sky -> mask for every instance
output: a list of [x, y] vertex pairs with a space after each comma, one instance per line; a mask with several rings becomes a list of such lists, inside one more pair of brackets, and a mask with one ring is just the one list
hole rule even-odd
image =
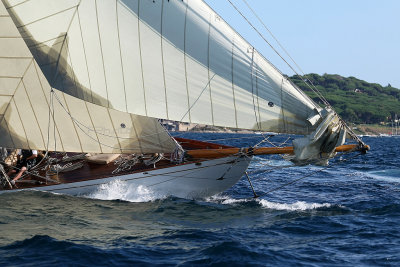
[[[400, 0], [246, 0], [265, 24], [305, 73], [332, 74], [337, 74], [347, 77], [352, 76], [369, 82], [378, 83], [384, 86], [390, 85], [400, 89]], [[227, 0], [205, 0], [215, 11], [259, 51], [284, 73], [291, 76], [295, 73], [272, 50], [247, 23], [231, 5]], [[290, 60], [256, 18], [241, 0], [231, 0], [280, 52], [285, 58]]]

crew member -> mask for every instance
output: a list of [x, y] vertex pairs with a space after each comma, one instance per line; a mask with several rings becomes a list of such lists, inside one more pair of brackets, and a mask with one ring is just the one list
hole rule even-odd
[[24, 172], [28, 170], [36, 165], [36, 161], [38, 154], [37, 150], [21, 150], [18, 154], [17, 159], [17, 163], [15, 169], [13, 169], [7, 174], [9, 175], [13, 174], [19, 172], [18, 173], [13, 179], [11, 183], [14, 185], [16, 180], [20, 179]]

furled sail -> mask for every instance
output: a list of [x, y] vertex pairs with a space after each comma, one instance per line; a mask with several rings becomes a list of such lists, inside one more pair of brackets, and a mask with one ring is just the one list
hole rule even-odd
[[165, 131], [156, 119], [132, 114], [93, 104], [60, 91], [56, 89], [52, 89], [37, 63], [4, 7], [0, 1], [0, 147], [76, 152], [111, 153], [138, 153], [173, 152], [176, 146], [174, 141]]
[[321, 119], [319, 107], [295, 86], [201, 0], [30, 0], [2, 0], [51, 86], [67, 94], [104, 107], [150, 117], [227, 127], [302, 134], [309, 134], [317, 128]]

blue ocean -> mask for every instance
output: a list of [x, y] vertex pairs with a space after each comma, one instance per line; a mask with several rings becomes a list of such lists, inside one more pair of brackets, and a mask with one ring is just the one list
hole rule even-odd
[[[78, 197], [39, 192], [8, 193], [0, 195], [0, 266], [220, 266], [322, 266], [400, 266], [400, 138], [390, 137], [364, 137], [364, 141], [373, 149], [366, 155], [358, 156], [354, 154], [342, 155], [331, 161], [329, 168], [317, 166], [296, 166], [278, 156], [255, 157], [248, 171], [256, 192], [260, 197], [255, 199], [245, 176], [231, 189], [219, 195], [203, 200], [180, 199], [173, 197], [158, 197], [148, 188], [137, 188], [126, 192], [121, 183], [110, 184], [100, 191], [84, 197]], [[221, 143], [242, 147], [254, 145], [264, 138], [257, 134], [189, 133], [180, 136], [205, 140], [217, 140]], [[284, 143], [290, 136], [279, 135], [269, 139], [278, 144]]]

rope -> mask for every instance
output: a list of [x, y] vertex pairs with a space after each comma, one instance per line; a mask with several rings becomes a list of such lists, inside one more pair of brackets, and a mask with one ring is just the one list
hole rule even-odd
[[155, 168], [155, 164], [161, 160], [163, 159], [163, 153], [156, 153], [153, 157], [147, 160], [144, 160], [143, 163], [147, 166], [153, 165], [154, 169]]
[[236, 155], [235, 154], [236, 158], [235, 159], [225, 172], [224, 171], [223, 175], [219, 178], [216, 180], [221, 180], [225, 179], [224, 177], [238, 162], [240, 158], [244, 156], [248, 158], [251, 158], [246, 153], [240, 152]]
[[86, 158], [87, 153], [84, 153], [76, 155], [72, 156], [68, 156], [66, 153], [61, 160], [61, 162], [69, 162], [78, 160], [82, 160]]
[[57, 151], [57, 147], [56, 132], [55, 114], [54, 103], [54, 98], [55, 92], [52, 87], [50, 91], [51, 96], [51, 100], [50, 98], [51, 104], [52, 113], [53, 123], [53, 130], [54, 146], [54, 151]]
[[56, 138], [55, 131], [54, 107], [53, 95], [54, 91], [52, 88], [50, 91], [50, 100], [49, 113], [48, 126], [47, 135], [46, 152], [42, 159], [34, 166], [30, 169], [33, 171], [48, 157], [49, 150], [50, 136], [50, 129], [51, 117], [53, 117], [54, 136], [55, 148], [56, 151]]
[[272, 135], [268, 135], [267, 137], [263, 137], [265, 138], [259, 142], [255, 145], [252, 147], [257, 147], [263, 143], [268, 141], [269, 139], [270, 138], [274, 136]]
[[212, 77], [209, 79], [207, 83], [203, 89], [200, 93], [196, 100], [194, 102], [189, 108], [186, 112], [182, 117], [179, 122], [183, 122], [182, 121], [194, 106], [200, 98], [205, 90], [206, 89], [207, 89], [210, 83], [213, 79], [215, 77], [216, 73], [214, 73]]
[[[54, 183], [59, 183], [59, 182], [54, 180], [47, 177], [42, 176], [34, 172], [33, 172], [26, 170], [25, 173], [34, 176], [41, 178], [47, 181], [48, 180]], [[10, 166], [11, 168], [21, 171], [21, 169], [16, 167], [17, 166]], [[5, 162], [1, 161], [0, 162], [0, 163], [5, 164], [6, 164]]]
[[[275, 48], [265, 37], [247, 18], [231, 1], [232, 0], [227, 0], [232, 6], [243, 18], [254, 30], [270, 47], [289, 67], [295, 73], [299, 76], [302, 77], [291, 65]], [[303, 93], [299, 88], [295, 87], [294, 87], [297, 91], [303, 95], [304, 95], [304, 91]], [[307, 84], [310, 89], [313, 90], [313, 88], [309, 85]], [[317, 107], [315, 103], [313, 101], [313, 104]], [[329, 103], [326, 105], [330, 106]], [[318, 95], [317, 91], [316, 94]], [[323, 99], [320, 100], [324, 101]]]
[[[121, 150], [121, 151], [126, 150], [132, 150], [132, 146], [131, 148], [123, 148], [111, 146], [103, 143], [98, 140], [87, 133], [86, 132], [82, 127], [84, 127], [90, 131], [94, 131], [98, 134], [108, 137], [113, 138], [128, 139], [139, 140], [137, 141], [141, 140], [137, 138], [126, 138], [122, 137], [112, 136], [98, 132], [81, 123], [72, 116], [72, 115], [65, 107], [61, 102], [56, 93], [53, 90], [54, 96], [55, 94], [56, 99], [64, 110], [70, 117], [71, 119], [82, 132], [91, 139], [101, 145], [109, 148]], [[142, 136], [145, 137], [157, 135], [162, 132], [156, 132], [153, 134]], [[139, 147], [141, 146], [136, 146]]]
[[280, 169], [291, 168], [299, 166], [300, 165], [292, 164], [294, 165], [282, 166], [275, 166], [266, 163], [262, 164], [260, 164], [262, 165], [258, 167], [266, 167], [264, 166], [270, 167], [270, 169], [262, 171], [256, 170], [252, 171], [248, 171], [248, 173], [257, 173], [255, 172], [267, 173], [271, 172], [277, 169]]
[[[62, 103], [57, 94], [54, 90], [53, 92], [57, 101], [64, 110], [70, 117], [73, 121], [74, 123], [78, 124], [87, 129], [90, 131], [95, 132], [98, 134], [103, 136], [118, 139], [125, 139], [142, 140], [139, 138], [125, 137], [121, 137], [104, 134], [100, 132], [96, 132], [97, 131], [91, 128], [92, 127], [87, 126], [80, 122], [74, 117], [72, 115]], [[148, 137], [156, 135], [161, 133], [163, 132], [155, 132], [155, 133], [147, 135], [142, 136], [144, 137]], [[78, 126], [84, 133], [86, 133], [82, 128]]]
[[301, 68], [291, 56], [288, 52], [274, 35], [265, 24], [248, 3], [246, 0], [242, 0], [245, 4], [250, 10], [253, 14], [263, 26], [277, 43], [278, 43], [279, 46], [291, 60], [302, 73], [304, 74], [304, 73]]
[[132, 169], [139, 161], [141, 157], [137, 155], [133, 154], [132, 155], [125, 157], [120, 156], [120, 158], [115, 161], [114, 164], [119, 166], [113, 171], [112, 170], [112, 174], [116, 174], [121, 172], [124, 171], [128, 171]]
[[[211, 78], [210, 78], [205, 86], [200, 93], [197, 98], [194, 102], [188, 109], [182, 117], [178, 122], [180, 124], [186, 116], [198, 101], [204, 92], [208, 87], [210, 83], [216, 75], [216, 73], [215, 72]], [[187, 133], [182, 133], [178, 135], [175, 135], [175, 137], [178, 137], [183, 135]], [[192, 128], [192, 129], [196, 128], [199, 124], [195, 124], [197, 125]], [[167, 130], [168, 134], [170, 133]], [[171, 134], [170, 136], [172, 137]], [[173, 139], [175, 140], [174, 137]]]
[[2, 175], [1, 177], [0, 175], [0, 181], [2, 182], [1, 186], [5, 187], [7, 184], [12, 190], [12, 186], [9, 178], [7, 174], [4, 169], [3, 165], [1, 163], [0, 166], [0, 171]]
[[50, 170], [50, 172], [54, 172], [58, 174], [59, 173], [72, 171], [83, 167], [84, 165], [84, 163], [83, 162], [79, 162], [74, 164], [71, 162], [62, 166], [58, 164], [52, 166]]
[[[230, 0], [228, 0], [231, 4], [240, 14], [248, 23], [264, 40], [273, 50], [297, 75], [301, 77], [303, 82], [315, 93], [326, 106], [331, 107], [331, 106], [324, 96], [322, 94], [315, 86], [306, 76], [303, 71], [277, 39], [267, 27], [265, 24], [250, 6], [247, 2], [246, 0], [242, 0], [247, 6], [251, 11], [253, 14], [270, 34], [273, 38], [278, 44], [281, 48], [297, 67], [303, 75], [300, 75], [280, 54], [267, 40], [256, 28], [237, 8]], [[308, 83], [304, 81], [306, 80], [313, 86], [311, 87]]]
[[[266, 192], [262, 195], [266, 195], [276, 191], [290, 185], [295, 183], [306, 178], [310, 177], [327, 169], [333, 167], [333, 166], [329, 165], [322, 168], [307, 175], [301, 177], [289, 182], [277, 187]], [[338, 164], [340, 164], [344, 162], [346, 162], [363, 154], [361, 154], [360, 152], [360, 154], [356, 154], [356, 155], [350, 158], [344, 160], [340, 160]]]
[[[246, 21], [256, 32], [271, 48], [290, 68], [297, 75], [301, 77], [303, 82], [314, 92], [325, 105], [333, 110], [341, 122], [349, 133], [351, 137], [364, 147], [366, 147], [366, 145], [354, 132], [340, 117], [330, 104], [314, 84], [308, 78], [303, 71], [286, 50], [268, 28], [265, 24], [251, 7], [246, 0], [242, 0], [264, 27], [271, 35], [282, 49], [285, 52], [298, 68], [303, 75], [300, 75], [290, 63], [286, 60], [284, 58], [275, 48], [265, 37], [247, 18], [231, 1], [232, 0], [227, 0], [231, 5]], [[300, 91], [296, 86], [294, 86], [300, 93], [304, 95], [304, 92]]]

